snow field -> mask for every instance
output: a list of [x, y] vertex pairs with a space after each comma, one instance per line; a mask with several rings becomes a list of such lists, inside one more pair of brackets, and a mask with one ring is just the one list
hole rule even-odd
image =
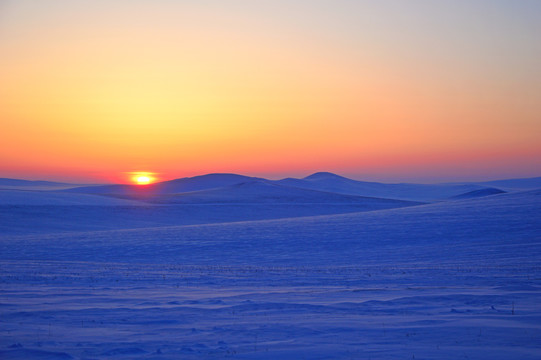
[[0, 358], [7, 359], [352, 359], [540, 359], [541, 353], [541, 191], [525, 191], [465, 200], [392, 209], [313, 217], [99, 231], [76, 231], [53, 233], [46, 231], [36, 234], [4, 234], [0, 239]]

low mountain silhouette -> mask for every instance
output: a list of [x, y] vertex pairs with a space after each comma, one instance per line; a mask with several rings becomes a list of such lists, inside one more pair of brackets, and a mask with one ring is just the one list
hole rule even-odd
[[481, 189], [472, 191], [462, 194], [457, 195], [450, 198], [451, 199], [459, 200], [460, 199], [468, 199], [493, 195], [507, 193], [507, 192], [500, 189], [494, 188], [483, 188], [485, 189]]
[[[460, 195], [495, 187], [486, 185], [482, 183], [453, 183], [431, 184], [399, 183], [388, 183], [370, 182], [355, 180], [328, 172], [318, 172], [303, 178], [287, 178], [279, 180], [267, 180], [262, 178], [226, 173], [217, 173], [171, 180], [148, 185], [103, 185], [79, 187], [65, 190], [71, 192], [127, 197], [142, 199], [156, 197], [169, 194], [176, 194], [222, 188], [252, 181], [263, 181], [267, 186], [264, 191], [273, 191], [269, 184], [279, 185], [294, 188], [346, 195], [425, 202], [445, 200]], [[495, 181], [490, 183], [497, 183], [510, 184], [514, 186], [532, 186], [537, 184], [537, 178], [530, 179], [512, 179]], [[234, 187], [228, 190], [233, 191]]]
[[222, 173], [215, 173], [191, 177], [182, 178], [145, 185], [127, 185], [121, 184], [111, 185], [89, 186], [74, 188], [65, 191], [94, 194], [115, 195], [137, 195], [141, 196], [146, 195], [174, 194], [222, 187], [252, 180], [260, 178], [252, 177], [234, 174]]
[[373, 182], [358, 181], [330, 173], [323, 172], [319, 172], [301, 179], [288, 178], [276, 181], [278, 184], [322, 191], [334, 192], [343, 194], [372, 197], [418, 201], [426, 201], [439, 200], [464, 193], [485, 188], [485, 186], [474, 184], [417, 184], [405, 183], [393, 184]]

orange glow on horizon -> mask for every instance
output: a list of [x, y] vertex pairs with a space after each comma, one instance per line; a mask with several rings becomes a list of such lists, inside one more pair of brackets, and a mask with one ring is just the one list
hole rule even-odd
[[[340, 0], [332, 3], [300, 1], [293, 7], [288, 1], [256, 2], [240, 7], [230, 2], [175, 2], [158, 0], [133, 4], [127, 0], [82, 3], [65, 0], [54, 0], [54, 4], [20, 0], [3, 3], [0, 31], [0, 113], [2, 140], [0, 151], [0, 177], [60, 177], [137, 184], [213, 172], [288, 174], [325, 170], [348, 173], [396, 173], [398, 177], [447, 173], [467, 176], [496, 173], [535, 176], [541, 171], [539, 73], [536, 60], [539, 56], [537, 22], [530, 24], [519, 16], [512, 33], [506, 30], [514, 20], [495, 4], [493, 11], [501, 11], [502, 25], [480, 16], [463, 17], [476, 9], [464, 2], [460, 7], [439, 2], [415, 6], [396, 4], [392, 10], [383, 2], [355, 2]], [[152, 168], [157, 173], [129, 171]]]

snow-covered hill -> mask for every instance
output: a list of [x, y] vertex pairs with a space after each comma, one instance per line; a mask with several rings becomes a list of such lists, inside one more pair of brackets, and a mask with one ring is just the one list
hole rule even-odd
[[45, 181], [35, 181], [18, 179], [6, 178], [0, 178], [0, 189], [21, 190], [55, 190], [66, 189], [75, 187], [79, 187], [82, 185], [74, 184], [57, 182]]
[[485, 186], [474, 184], [411, 184], [407, 183], [393, 184], [359, 181], [342, 177], [332, 173], [320, 172], [311, 175], [303, 179], [288, 178], [276, 181], [280, 184], [310, 189], [362, 196], [419, 201], [429, 201], [440, 200], [468, 192], [485, 188]]
[[217, 224], [20, 236], [0, 235], [0, 335], [0, 359], [235, 359], [288, 359], [311, 358], [334, 359], [457, 359], [537, 359], [541, 357], [541, 334], [539, 297], [541, 293], [541, 189], [394, 209], [337, 215]]
[[[67, 189], [67, 192], [108, 195], [140, 199], [151, 199], [155, 197], [161, 197], [160, 203], [165, 201], [163, 195], [174, 194], [224, 188], [234, 189], [233, 185], [238, 185], [246, 183], [264, 183], [333, 193], [347, 195], [414, 201], [439, 201], [470, 192], [495, 187], [477, 183], [414, 184], [408, 183], [395, 184], [359, 181], [326, 172], [318, 172], [302, 179], [290, 178], [279, 180], [270, 180], [233, 174], [212, 174], [172, 180], [143, 186], [133, 185], [114, 185], [86, 186]], [[502, 184], [525, 186], [535, 184], [535, 179], [518, 179], [514, 180], [501, 180]], [[206, 202], [204, 194], [200, 193], [201, 199]], [[222, 197], [217, 190], [215, 196]], [[273, 191], [269, 185], [266, 190]], [[189, 195], [193, 200], [196, 195]], [[234, 198], [234, 194], [228, 197]]]
[[483, 186], [488, 186], [506, 189], [513, 190], [520, 190], [541, 188], [541, 177], [534, 177], [532, 178], [509, 179], [491, 181], [483, 182], [476, 183]]
[[30, 186], [50, 186], [54, 187], [70, 185], [71, 184], [55, 182], [47, 181], [37, 181], [17, 179], [7, 178], [0, 178], [0, 186], [19, 186], [23, 187]]
[[27, 206], [46, 205], [93, 205], [97, 206], [144, 205], [143, 203], [133, 200], [128, 200], [96, 195], [82, 194], [74, 194], [57, 191], [27, 190], [12, 190], [0, 189], [0, 206], [11, 205]]
[[[131, 192], [124, 194], [90, 194], [68, 191], [36, 191], [0, 190], [0, 217], [4, 220], [0, 224], [0, 233], [17, 234], [121, 229], [196, 224], [283, 218], [379, 210], [384, 209], [420, 205], [418, 202], [362, 197], [283, 186], [265, 180], [249, 179], [248, 181], [211, 189], [174, 194], [135, 193]], [[240, 178], [227, 176], [219, 181], [207, 181], [205, 186], [214, 186], [231, 181], [238, 181]], [[145, 187], [134, 187], [134, 191], [140, 189]], [[204, 186], [200, 182], [194, 186]]]
[[416, 202], [386, 199], [381, 199], [370, 197], [363, 197], [287, 186], [266, 180], [252, 180], [214, 189], [189, 192], [179, 194], [155, 196], [147, 201], [158, 203], [270, 203], [310, 203], [314, 204], [333, 203], [342, 204], [352, 203], [365, 204], [367, 209], [373, 210], [385, 208], [419, 205], [420, 203]]
[[[440, 264], [446, 259], [453, 262], [460, 258], [461, 263], [475, 264], [479, 260], [467, 254], [481, 243], [490, 247], [503, 245], [536, 244], [541, 238], [541, 190], [536, 190], [451, 202], [446, 202], [393, 209], [345, 214], [258, 221], [129, 230], [94, 233], [90, 236], [84, 235], [84, 242], [76, 241], [71, 246], [77, 248], [86, 243], [82, 252], [74, 253], [75, 259], [90, 261], [95, 254], [101, 253], [100, 258], [110, 261], [120, 260], [119, 256], [123, 256], [122, 247], [130, 250], [131, 261], [152, 262], [175, 262], [195, 264], [204, 264], [206, 259], [214, 250], [210, 245], [220, 248], [220, 261], [229, 264], [263, 264], [283, 266], [309, 264], [316, 260], [319, 265], [340, 265], [376, 264], [380, 261], [399, 263], [423, 263]], [[72, 235], [53, 234], [50, 238], [68, 242]], [[47, 258], [47, 245], [40, 249], [32, 249]], [[13, 245], [15, 249], [24, 244], [22, 240]], [[437, 252], [437, 256], [426, 252], [429, 248]], [[441, 251], [448, 246], [452, 248], [453, 252]], [[477, 249], [479, 257], [483, 256], [482, 247]], [[10, 256], [18, 257], [17, 252], [13, 252]], [[34, 237], [28, 237], [30, 243]], [[102, 246], [104, 251], [97, 251]]]
[[506, 193], [507, 192], [500, 189], [494, 188], [485, 188], [481, 189], [472, 191], [462, 194], [451, 197], [450, 199], [456, 200], [465, 199], [495, 195]]
[[117, 195], [150, 196], [165, 194], [172, 194], [210, 189], [222, 187], [259, 179], [257, 178], [234, 174], [209, 174], [205, 175], [176, 179], [143, 186], [137, 185], [112, 185], [92, 186], [80, 187], [67, 190], [67, 192], [88, 193], [94, 194]]

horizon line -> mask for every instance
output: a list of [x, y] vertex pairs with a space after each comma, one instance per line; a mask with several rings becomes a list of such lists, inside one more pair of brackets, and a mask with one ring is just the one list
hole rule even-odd
[[[439, 180], [423, 182], [421, 179], [415, 180], [397, 180], [378, 180], [358, 178], [358, 176], [344, 175], [328, 171], [316, 171], [304, 176], [297, 177], [293, 176], [285, 176], [273, 178], [269, 178], [255, 175], [249, 175], [241, 173], [229, 172], [213, 172], [200, 174], [191, 176], [187, 176], [167, 178], [160, 179], [152, 184], [156, 184], [176, 180], [194, 178], [211, 175], [235, 175], [266, 180], [274, 181], [286, 179], [303, 179], [318, 174], [326, 174], [333, 175], [355, 181], [366, 182], [394, 184], [407, 183], [414, 184], [431, 184], [476, 183], [501, 181], [510, 180], [521, 180], [541, 178], [541, 175], [537, 176], [525, 176], [493, 177], [475, 180], [473, 179], [460, 180], [454, 179], [436, 178]], [[95, 182], [91, 181], [73, 182], [69, 180], [57, 180], [49, 178], [36, 178], [10, 177], [0, 176], [0, 180], [17, 180], [33, 182], [45, 182], [70, 185], [133, 185], [133, 183], [127, 182]], [[367, 177], [373, 177], [378, 175], [370, 175]], [[380, 176], [383, 178], [386, 176]]]

